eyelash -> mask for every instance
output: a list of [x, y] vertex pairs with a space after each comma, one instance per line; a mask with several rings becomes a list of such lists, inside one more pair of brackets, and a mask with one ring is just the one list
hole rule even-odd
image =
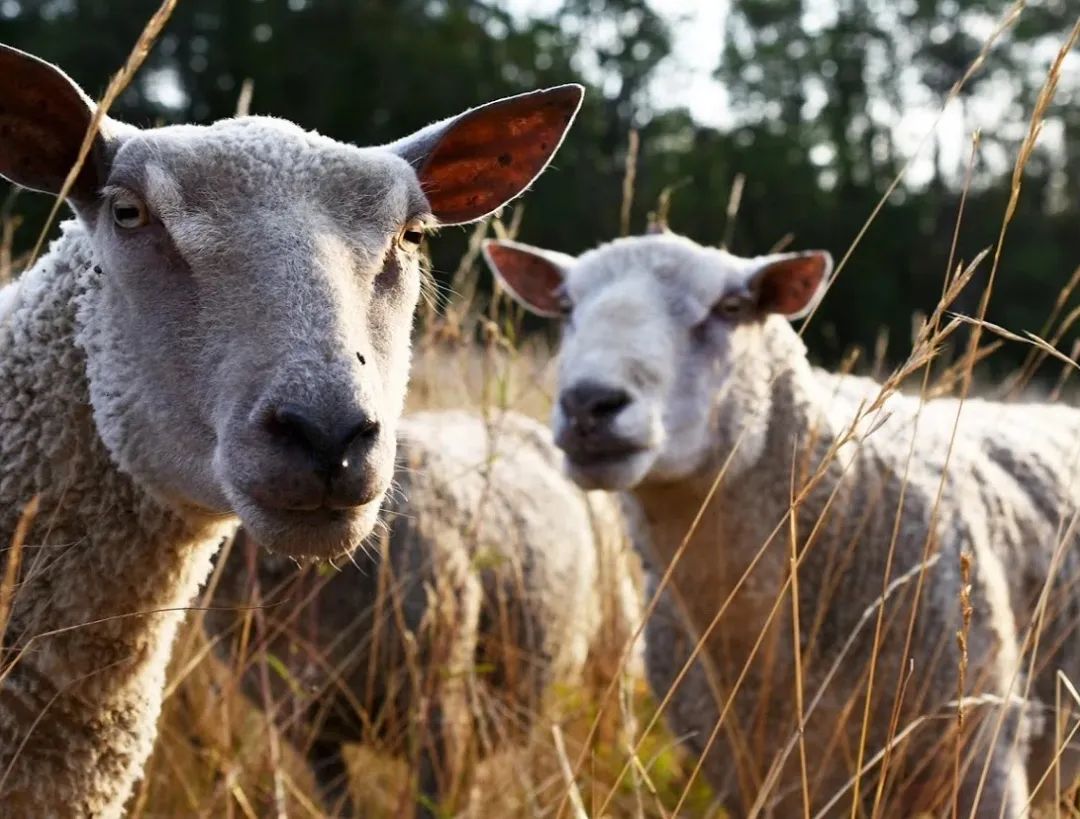
[[[691, 331], [694, 338], [703, 343], [709, 338], [709, 331], [715, 321], [720, 321], [730, 325], [735, 325], [749, 313], [750, 303], [747, 298], [737, 295], [728, 295], [722, 297], [715, 302], [707, 315], [692, 327]], [[724, 311], [730, 308], [736, 308], [728, 312]]]

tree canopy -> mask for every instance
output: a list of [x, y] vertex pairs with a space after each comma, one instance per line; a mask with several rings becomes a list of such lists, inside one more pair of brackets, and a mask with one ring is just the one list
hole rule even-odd
[[[579, 120], [554, 164], [525, 199], [521, 239], [575, 253], [618, 235], [627, 133], [641, 129], [632, 229], [641, 231], [662, 190], [671, 187], [670, 225], [677, 231], [743, 254], [764, 253], [780, 241], [844, 254], [903, 166], [910, 146], [902, 145], [896, 122], [915, 104], [934, 111], [984, 47], [983, 33], [1008, 10], [1006, 0], [849, 0], [827, 5], [805, 0], [748, 0], [732, 5], [714, 78], [729, 95], [731, 121], [718, 127], [696, 121], [689, 110], [661, 105], [650, 89], [660, 66], [679, 55], [673, 20], [647, 0], [563, 0], [544, 16], [531, 17], [514, 4], [475, 0], [181, 0], [140, 76], [116, 104], [113, 115], [136, 124], [212, 120], [233, 114], [242, 80], [254, 80], [253, 112], [285, 117], [339, 139], [376, 145], [480, 102], [540, 86], [579, 80], [591, 87]], [[816, 357], [834, 364], [849, 345], [871, 346], [884, 327], [895, 358], [909, 346], [913, 313], [932, 309], [940, 295], [961, 196], [969, 143], [968, 114], [981, 100], [999, 98], [1010, 127], [982, 134], [956, 256], [967, 261], [997, 238], [1009, 193], [1011, 166], [1051, 55], [1074, 22], [1063, 1], [1050, 0], [1024, 14], [958, 96], [960, 129], [932, 138], [930, 170], [921, 182], [902, 184], [892, 193], [856, 249], [807, 337]], [[988, 318], [1013, 330], [1039, 330], [1080, 260], [1080, 86], [1064, 83], [1050, 114], [1054, 141], [1034, 155], [1007, 239]], [[100, 93], [135, 41], [154, 5], [132, 0], [0, 0], [0, 39], [58, 63], [92, 95]], [[435, 272], [453, 270], [466, 238], [463, 231], [446, 231], [434, 247]], [[17, 244], [31, 245], [47, 204], [27, 194], [13, 208], [27, 216]], [[986, 278], [975, 277], [956, 309], [972, 312]], [[995, 367], [1011, 368], [1027, 351], [1015, 344], [995, 358]], [[737, 177], [745, 180], [734, 222], [726, 215]], [[1059, 344], [1068, 352], [1075, 330]]]

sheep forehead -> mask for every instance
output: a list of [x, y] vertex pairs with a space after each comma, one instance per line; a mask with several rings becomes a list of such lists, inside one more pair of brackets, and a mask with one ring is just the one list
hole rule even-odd
[[347, 221], [368, 223], [375, 232], [391, 231], [408, 217], [424, 213], [427, 204], [414, 173], [404, 160], [385, 150], [357, 148], [305, 130], [287, 121], [264, 117], [245, 117], [203, 126], [169, 126], [142, 132], [122, 143], [113, 162], [109, 183], [141, 189], [155, 207], [166, 209], [174, 215], [211, 212], [216, 216], [243, 218], [247, 210], [261, 206], [276, 209], [303, 200], [342, 215]]
[[583, 254], [568, 272], [566, 286], [571, 302], [589, 309], [593, 319], [608, 316], [619, 321], [638, 320], [662, 315], [680, 324], [693, 323], [701, 319], [719, 297], [745, 287], [746, 261], [719, 249], [704, 247], [688, 239], [673, 235], [655, 235], [620, 239]]

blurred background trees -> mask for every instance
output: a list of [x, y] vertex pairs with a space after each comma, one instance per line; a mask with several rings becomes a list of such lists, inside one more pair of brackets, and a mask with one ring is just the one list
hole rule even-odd
[[[636, 0], [182, 0], [142, 74], [114, 108], [113, 115], [140, 125], [187, 121], [207, 122], [233, 113], [242, 80], [254, 79], [254, 113], [279, 115], [340, 139], [363, 145], [385, 143], [426, 123], [495, 97], [575, 79], [591, 86], [581, 117], [554, 165], [525, 200], [521, 239], [576, 252], [617, 235], [628, 131], [640, 128], [641, 143], [632, 229], [640, 232], [662, 189], [674, 185], [669, 223], [678, 232], [746, 254], [765, 252], [785, 238], [794, 247], [823, 247], [842, 257], [929, 125], [949, 89], [961, 78], [1009, 4], [1001, 0], [739, 0], [711, 39], [719, 44], [714, 93], [725, 95], [724, 122], [705, 122], [685, 100], [665, 100], [657, 81], [687, 56], [684, 30], [697, 25], [691, 4]], [[807, 335], [816, 358], [833, 364], [852, 343], [870, 347], [884, 328], [894, 361], [908, 349], [913, 312], [930, 310], [939, 298], [970, 150], [970, 131], [994, 108], [998, 125], [982, 134], [957, 255], [968, 260], [997, 237], [1009, 191], [1011, 167], [1049, 61], [1076, 16], [1064, 0], [1048, 0], [1027, 10], [951, 107], [949, 125], [931, 137], [918, 166], [886, 202]], [[1074, 68], [1050, 113], [1045, 143], [1027, 169], [1023, 197], [1010, 229], [989, 318], [1014, 330], [1039, 330], [1080, 259], [1080, 89]], [[120, 65], [156, 3], [132, 0], [0, 0], [0, 40], [57, 62], [94, 96]], [[27, 217], [16, 236], [16, 248], [30, 246], [45, 212], [44, 198], [24, 195], [6, 207]], [[468, 236], [448, 229], [433, 245], [436, 274], [453, 269]], [[1010, 370], [1027, 351], [1015, 344], [994, 358], [993, 367]], [[745, 179], [737, 216], [730, 225], [725, 211], [737, 176]], [[983, 280], [976, 277], [959, 308], [973, 311]], [[925, 113], [914, 136], [909, 121], [913, 109]], [[1060, 345], [1067, 349], [1078, 334], [1073, 330]]]

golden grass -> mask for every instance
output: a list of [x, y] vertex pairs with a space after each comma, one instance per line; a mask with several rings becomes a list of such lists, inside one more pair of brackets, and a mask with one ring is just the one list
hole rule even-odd
[[[700, 780], [701, 761], [683, 757], [662, 721], [672, 693], [655, 702], [643, 682], [624, 673], [603, 684], [593, 680], [571, 690], [559, 690], [537, 715], [536, 726], [521, 746], [503, 752], [483, 767], [464, 802], [463, 815], [479, 817], [653, 817], [722, 815], [713, 794]], [[318, 817], [325, 811], [304, 758], [283, 735], [280, 724], [240, 693], [240, 669], [229, 668], [214, 655], [196, 610], [174, 651], [158, 743], [131, 806], [131, 816]], [[939, 559], [928, 536], [921, 563], [896, 578], [888, 565], [877, 600], [865, 610], [815, 691], [804, 691], [798, 599], [801, 539], [813, 542], [816, 531], [799, 533], [793, 513], [825, 476], [825, 462], [807, 475], [791, 474], [791, 510], [773, 534], [788, 532], [789, 570], [749, 656], [731, 685], [723, 686], [702, 648], [723, 622], [735, 595], [762, 559], [767, 543], [751, 559], [735, 589], [718, 602], [714, 619], [697, 635], [693, 658], [704, 662], [720, 715], [705, 745], [710, 749], [721, 733], [738, 731], [728, 721], [735, 699], [777, 616], [790, 606], [792, 645], [798, 668], [793, 688], [799, 722], [775, 758], [754, 761], [753, 770], [764, 770], [759, 797], [749, 808], [749, 816], [762, 815], [787, 758], [798, 753], [803, 816], [810, 817], [815, 755], [805, 747], [801, 725], [820, 706], [827, 687], [871, 623], [874, 635], [864, 691], [850, 693], [849, 721], [862, 727], [862, 739], [850, 754], [852, 778], [816, 816], [849, 802], [851, 817], [864, 816], [866, 791], [873, 787], [872, 816], [889, 816], [890, 790], [911, 783], [920, 762], [902, 759], [905, 740], [929, 718], [900, 725], [901, 704], [909, 694], [906, 678], [875, 680], [878, 647], [887, 623], [886, 603], [910, 591], [912, 600], [904, 652], [909, 650], [925, 574]], [[1031, 348], [1023, 365], [1004, 385], [1003, 392], [1018, 394], [1048, 356], [1064, 365], [1056, 395], [1076, 363], [1076, 351], [1058, 348], [1080, 313], [1065, 308], [1080, 279], [1079, 268], [1060, 295], [1040, 333], [1017, 333], [985, 321], [1005, 235], [1022, 188], [1023, 176], [1068, 52], [1080, 36], [1079, 19], [1050, 71], [1014, 167], [1011, 193], [996, 246], [964, 264], [953, 257], [964, 209], [962, 200], [940, 302], [916, 327], [911, 354], [883, 380], [879, 395], [863, 403], [847, 431], [831, 446], [826, 462], [859, 437], [862, 421], [873, 425], [887, 397], [917, 375], [921, 397], [958, 393], [962, 403], [972, 389], [976, 365], [998, 347], [979, 345], [983, 331]], [[487, 305], [480, 300], [478, 249], [488, 225], [479, 225], [449, 287], [453, 296], [440, 317], [431, 303], [423, 314], [425, 330], [417, 345], [408, 402], [409, 411], [469, 406], [484, 414], [507, 407], [546, 420], [554, 389], [553, 349], [542, 339], [520, 337], [520, 309], [495, 295]], [[414, 787], [407, 764], [382, 748], [359, 746], [350, 751], [350, 791], [366, 817], [398, 817], [410, 805]], [[967, 637], [972, 617], [967, 573], [958, 604], [964, 627], [943, 637], [962, 646], [954, 711], [938, 745], [952, 761], [952, 781], [927, 784], [940, 792], [936, 806], [957, 816], [955, 784], [967, 764], [962, 741], [980, 725], [976, 713], [985, 702], [968, 696]], [[167, 0], [148, 25], [123, 71], [111, 82], [83, 146], [82, 159], [108, 106], [137, 69], [176, 1]], [[895, 685], [889, 737], [883, 748], [867, 747], [871, 691], [888, 683]], [[1037, 665], [1041, 627], [1051, 605], [1049, 583], [1043, 589], [1015, 676], [1029, 682]], [[1059, 749], [1072, 739], [1078, 728], [1066, 718], [1080, 702], [1073, 680], [1059, 674], [1059, 698], [1054, 713]], [[993, 260], [976, 317], [950, 315], [950, 307], [987, 257]], [[963, 356], [931, 382], [931, 369], [951, 335], [962, 326], [972, 327]], [[725, 474], [725, 463], [661, 580], [659, 588], [671, 590], [671, 578]], [[1010, 9], [945, 104], [959, 94], [995, 43], [1020, 18], [1022, 3]], [[620, 227], [627, 234], [639, 148], [636, 132], [628, 148]], [[19, 266], [9, 253], [18, 219], [4, 210], [0, 246], [0, 284]], [[0, 627], [14, 594], [20, 543], [13, 545], [0, 587]], [[272, 677], [285, 674], [285, 663], [264, 651], [258, 661], [265, 703], [272, 703]], [[838, 275], [906, 171], [904, 166], [838, 264]], [[729, 244], [742, 191], [741, 175], [731, 192], [723, 242]], [[1051, 568], [1057, 567], [1078, 521], [1064, 522]], [[264, 616], [256, 598], [241, 640], [248, 642]], [[524, 210], [518, 207], [511, 222], [492, 225], [499, 236], [515, 236]], [[604, 647], [624, 672], [631, 655], [627, 644]], [[1055, 764], [1044, 773], [1061, 796], [1068, 787]], [[894, 549], [901, 516], [897, 510], [889, 554]], [[1005, 709], [999, 708], [992, 735], [1001, 731]], [[658, 223], [666, 222], [667, 200], [658, 206]], [[736, 745], [751, 753], [753, 745], [735, 736]], [[676, 678], [676, 688], [690, 670], [689, 660]], [[646, 604], [646, 617], [659, 602], [656, 596]], [[936, 518], [944, 474], [931, 515]], [[251, 104], [248, 85], [242, 106]]]
[[[941, 319], [945, 311], [968, 281], [985, 254], [983, 254], [950, 282], [946, 279], [945, 292], [931, 320], [922, 324], [917, 336], [914, 350], [905, 363], [886, 379], [878, 398], [859, 411], [847, 436], [842, 435], [830, 454], [832, 458], [841, 445], [852, 439], [857, 423], [879, 409], [886, 396], [898, 389], [905, 379], [922, 368], [928, 374], [930, 365], [935, 359], [944, 341], [961, 323], [956, 317], [942, 328]], [[1049, 73], [1046, 86], [1040, 96], [1032, 115], [1030, 132], [1022, 147], [1014, 169], [1012, 193], [1002, 226], [1001, 236], [995, 250], [991, 279], [982, 298], [979, 317], [973, 321], [981, 328], [985, 323], [985, 312], [991, 291], [1006, 227], [1015, 207], [1020, 189], [1023, 168], [1030, 156], [1045, 112], [1057, 83], [1064, 57], [1076, 42], [1075, 28], [1067, 40]], [[871, 653], [866, 704], [863, 716], [863, 738], [859, 745], [852, 791], [851, 816], [860, 815], [859, 789], [863, 772], [869, 767], [863, 765], [869, 712], [870, 694], [874, 676], [874, 666], [878, 657], [879, 640], [883, 624], [884, 606], [878, 610], [874, 649]], [[738, 688], [743, 682], [751, 660], [756, 654], [779, 607], [780, 600], [788, 591], [792, 578], [796, 576], [798, 561], [792, 563], [792, 575], [780, 591], [775, 605], [759, 635], [751, 655], [735, 683], [735, 690], [728, 692], [718, 723], [706, 745], [708, 749], [714, 742]], [[983, 62], [988, 51], [1002, 34], [1017, 21], [1023, 6], [1018, 3], [1010, 9], [964, 76], [951, 91], [945, 104], [952, 100]], [[984, 353], [978, 346], [979, 335], [977, 331], [969, 341], [968, 353], [960, 369], [964, 398], [971, 386], [974, 367]], [[884, 202], [899, 183], [907, 169], [906, 164], [872, 213], [838, 266], [837, 274], [842, 270], [855, 247], [869, 228]], [[700, 654], [705, 641], [722, 616], [736, 591], [732, 591], [721, 603], [714, 619], [699, 637], [694, 654], [684, 667], [684, 673], [694, 657]], [[700, 520], [700, 511], [686, 537], [676, 552], [660, 584], [657, 595], [669, 581], [674, 565], [681, 557], [688, 542]], [[811, 476], [798, 496], [793, 492], [792, 510], [797, 508], [799, 499], [809, 491], [824, 473], [824, 463], [816, 474]], [[1037, 338], [1030, 338], [1043, 352], [1061, 358], [1068, 365], [1073, 363], [1068, 356]], [[873, 814], [877, 814], [881, 804], [886, 779], [883, 775], [878, 781], [874, 799]], [[903, 678], [897, 682], [896, 704], [891, 735], [897, 736], [896, 720], [903, 691]], [[891, 558], [895, 545], [895, 534], [889, 546], [889, 566], [882, 580], [883, 586], [888, 590], [891, 579]], [[760, 550], [736, 585], [736, 590], [742, 586], [762, 555]], [[713, 488], [702, 503], [702, 512], [709, 505], [715, 489], [726, 469], [726, 463], [720, 470]], [[894, 743], [889, 741], [882, 753], [882, 768], [887, 770], [889, 759]], [[909, 647], [917, 605], [913, 603], [907, 641]], [[925, 568], [919, 572], [915, 600], [919, 599]], [[928, 537], [923, 566], [927, 565], [931, 543]], [[647, 607], [646, 616], [650, 614], [656, 598]], [[925, 399], [927, 384], [924, 376], [923, 395]], [[994, 730], [1000, 729], [1002, 716]], [[903, 479], [906, 485], [907, 475], [906, 469]], [[936, 519], [937, 500], [933, 512]], [[660, 704], [661, 710], [666, 704], [666, 700]], [[559, 812], [565, 807], [565, 798]], [[1024, 340], [1014, 335], [1014, 340]], [[897, 510], [897, 526], [900, 519]], [[679, 684], [681, 674], [674, 685]], [[579, 772], [583, 760], [579, 760]], [[803, 789], [806, 784], [804, 773]]]

